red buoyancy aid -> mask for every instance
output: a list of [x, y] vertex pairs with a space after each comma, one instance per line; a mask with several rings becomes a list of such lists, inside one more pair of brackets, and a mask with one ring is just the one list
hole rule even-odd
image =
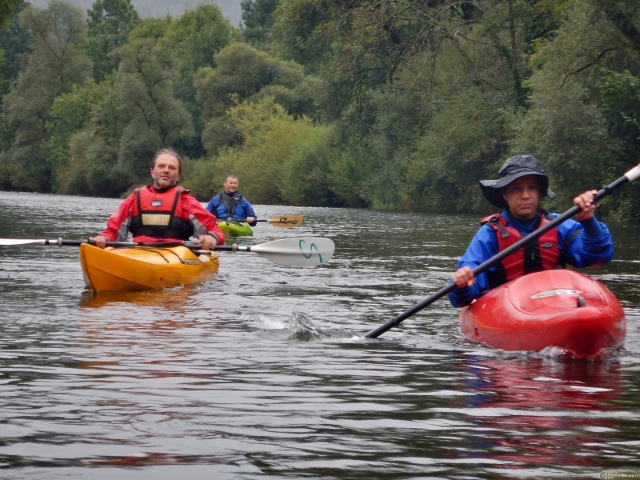
[[182, 193], [187, 191], [180, 186], [159, 192], [146, 186], [135, 190], [136, 198], [131, 210], [131, 222], [129, 228], [133, 236], [146, 236], [161, 239], [175, 239], [188, 240], [193, 234], [193, 228], [189, 221], [189, 215], [183, 211], [180, 199]]
[[[492, 272], [488, 270], [487, 274], [491, 288], [495, 287], [522, 276], [527, 273], [564, 267], [564, 249], [560, 248], [559, 243], [558, 232], [556, 228], [552, 228], [520, 249], [500, 261]], [[521, 239], [522, 235], [515, 227], [507, 226], [507, 220], [500, 214], [495, 214], [481, 219], [481, 225], [488, 225], [495, 231], [498, 244], [498, 251], [501, 252]], [[541, 210], [536, 230], [550, 221], [545, 212]]]

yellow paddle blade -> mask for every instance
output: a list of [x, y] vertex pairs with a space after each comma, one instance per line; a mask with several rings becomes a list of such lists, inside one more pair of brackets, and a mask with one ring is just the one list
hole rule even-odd
[[[277, 215], [271, 217], [266, 220], [269, 224], [281, 228], [290, 228], [297, 227], [301, 225], [304, 217], [301, 215]], [[257, 220], [260, 222], [265, 220]]]

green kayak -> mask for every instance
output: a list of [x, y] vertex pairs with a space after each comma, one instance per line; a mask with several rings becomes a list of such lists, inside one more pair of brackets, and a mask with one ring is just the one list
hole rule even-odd
[[245, 222], [240, 221], [230, 218], [218, 221], [218, 226], [223, 232], [226, 236], [234, 237], [241, 236], [252, 236], [253, 232], [252, 228]]

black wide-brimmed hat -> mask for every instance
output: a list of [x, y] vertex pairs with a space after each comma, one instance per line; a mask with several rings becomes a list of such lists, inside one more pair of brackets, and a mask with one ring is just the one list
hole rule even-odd
[[495, 180], [481, 180], [480, 185], [485, 198], [493, 205], [502, 208], [506, 207], [507, 203], [504, 198], [502, 188], [508, 185], [518, 178], [529, 175], [535, 175], [539, 177], [540, 181], [540, 194], [541, 198], [546, 197], [552, 198], [556, 196], [548, 187], [548, 178], [541, 163], [534, 157], [530, 155], [517, 155], [506, 160], [499, 171], [499, 178]]

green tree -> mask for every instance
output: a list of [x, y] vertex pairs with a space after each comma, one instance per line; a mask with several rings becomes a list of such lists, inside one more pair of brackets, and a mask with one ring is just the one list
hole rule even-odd
[[60, 138], [61, 144], [71, 131], [68, 142], [68, 164], [59, 170], [59, 188], [61, 193], [114, 197], [119, 196], [135, 182], [130, 170], [124, 168], [125, 162], [120, 162], [120, 142], [129, 120], [121, 112], [120, 89], [120, 75], [114, 75], [107, 80], [98, 84], [86, 82], [72, 94], [61, 98], [61, 105], [53, 105], [56, 111], [73, 109], [79, 111], [84, 123], [82, 128], [75, 131], [73, 124], [70, 129], [55, 130], [56, 138]]
[[7, 121], [15, 131], [14, 141], [10, 148], [2, 153], [1, 161], [14, 165], [14, 172], [11, 178], [12, 187], [40, 191], [50, 191], [52, 186], [52, 167], [46, 147], [49, 136], [46, 126], [50, 120], [49, 111], [56, 97], [61, 94], [70, 91], [73, 85], [82, 82], [91, 68], [91, 63], [82, 53], [79, 47], [85, 39], [85, 25], [80, 11], [60, 1], [52, 1], [47, 9], [43, 10], [30, 7], [21, 12], [20, 19], [22, 27], [32, 32], [34, 37], [31, 54], [24, 70], [19, 74], [15, 84], [4, 99], [4, 109]]
[[128, 42], [129, 43], [144, 39], [159, 39], [164, 36], [174, 21], [169, 15], [162, 18], [146, 18], [141, 20], [134, 29], [130, 32]]
[[114, 51], [118, 47], [126, 43], [130, 32], [140, 23], [139, 17], [130, 0], [96, 0], [87, 12], [87, 30], [86, 51], [93, 61], [94, 67], [93, 74], [96, 81], [102, 81], [108, 74], [117, 69], [119, 60]]
[[176, 97], [181, 100], [193, 119], [195, 132], [189, 143], [181, 145], [183, 151], [193, 156], [203, 156], [204, 152], [200, 140], [203, 128], [201, 103], [196, 100], [194, 81], [197, 70], [204, 67], [215, 67], [215, 56], [222, 48], [239, 39], [240, 35], [238, 30], [229, 23], [217, 5], [204, 4], [199, 6], [194, 10], [188, 10], [168, 26], [165, 37], [170, 43], [173, 56], [173, 67], [175, 71], [174, 89]]
[[254, 47], [263, 49], [267, 47], [268, 33], [272, 26], [275, 20], [275, 11], [279, 0], [242, 0], [241, 2], [243, 25], [242, 30], [244, 41]]
[[[354, 154], [368, 174], [354, 176], [359, 179], [353, 191], [362, 193], [359, 200], [378, 208], [413, 208], [420, 204], [397, 195], [414, 182], [424, 182], [419, 178], [404, 180], [403, 172], [408, 168], [417, 173], [428, 170], [429, 164], [440, 160], [415, 154], [420, 145], [419, 139], [428, 134], [434, 120], [447, 117], [448, 105], [464, 105], [470, 96], [474, 105], [485, 104], [497, 109], [515, 109], [523, 106], [526, 99], [527, 55], [533, 42], [550, 35], [557, 15], [538, 2], [518, 0], [484, 2], [481, 9], [476, 2], [414, 2], [409, 0], [372, 2], [335, 2], [311, 0], [281, 0], [276, 10], [272, 49], [299, 62], [311, 71], [320, 71], [333, 94], [324, 105], [330, 113], [324, 118], [337, 120], [342, 147]], [[508, 132], [495, 131], [496, 125], [506, 128], [504, 122], [489, 120], [499, 115], [481, 117], [492, 122], [483, 129], [497, 135], [500, 143]], [[453, 138], [461, 132], [455, 124], [438, 125], [438, 134]], [[476, 162], [488, 160], [485, 155], [477, 156], [477, 149], [467, 142], [470, 151], [459, 154]], [[333, 166], [335, 172], [353, 170], [354, 163], [348, 155], [340, 157], [349, 163], [343, 169], [337, 161]], [[451, 175], [464, 179], [468, 165], [458, 164], [460, 171], [451, 170]], [[497, 156], [503, 150], [499, 146], [490, 150]], [[436, 188], [432, 183], [424, 199]]]
[[121, 48], [119, 53], [122, 59], [119, 69], [120, 73], [120, 113], [127, 123], [119, 140], [120, 148], [118, 157], [123, 169], [132, 173], [137, 180], [147, 179], [149, 160], [157, 149], [173, 145], [191, 137], [193, 133], [192, 120], [183, 103], [174, 96], [174, 79], [175, 73], [172, 67], [172, 55], [165, 39], [144, 39], [135, 41]]
[[[567, 19], [553, 40], [544, 44], [531, 60], [535, 70], [529, 81], [531, 88], [531, 108], [520, 118], [512, 144], [512, 150], [535, 152], [550, 170], [560, 202], [567, 204], [576, 193], [587, 188], [596, 188], [636, 163], [640, 145], [637, 120], [640, 110], [640, 82], [637, 75], [640, 70], [640, 50], [636, 35], [632, 33], [640, 23], [640, 8], [635, 3], [607, 0], [600, 2], [573, 2], [567, 10]], [[605, 214], [615, 208], [637, 219], [640, 196], [631, 189], [603, 201], [601, 211]], [[612, 11], [618, 11], [621, 15], [612, 15]], [[623, 4], [630, 8], [619, 9]]]
[[5, 95], [17, 78], [18, 74], [24, 67], [30, 49], [29, 47], [32, 41], [32, 36], [29, 31], [21, 27], [18, 20], [19, 14], [27, 5], [24, 1], [15, 2], [15, 7], [12, 11], [8, 19], [5, 19], [4, 26], [0, 32], [0, 95]]
[[214, 162], [210, 177], [214, 183], [210, 185], [209, 194], [214, 190], [215, 182], [231, 172], [241, 172], [243, 187], [243, 193], [255, 203], [275, 204], [322, 205], [332, 202], [329, 185], [329, 164], [334, 153], [327, 142], [331, 132], [326, 127], [316, 126], [306, 117], [296, 118], [286, 113], [285, 109], [270, 98], [265, 98], [258, 102], [240, 102], [229, 110], [229, 120], [240, 134], [243, 140], [242, 145], [224, 149]]
[[238, 141], [235, 130], [225, 121], [226, 112], [239, 100], [257, 101], [266, 97], [272, 98], [286, 109], [287, 113], [297, 116], [310, 114], [314, 111], [315, 99], [321, 95], [322, 85], [317, 78], [304, 75], [302, 67], [293, 62], [278, 60], [261, 51], [242, 43], [233, 43], [215, 55], [216, 68], [201, 68], [196, 78], [197, 100], [202, 105], [203, 117], [206, 121], [203, 133], [203, 143], [209, 154], [214, 154], [223, 146], [232, 145]]
[[0, 3], [0, 29], [4, 29], [7, 25], [12, 15], [23, 8], [24, 4], [24, 0], [2, 0]]
[[[70, 142], [73, 135], [84, 128], [90, 122], [92, 105], [98, 105], [107, 93], [107, 83], [97, 84], [91, 79], [87, 79], [82, 85], [74, 85], [72, 91], [56, 97], [49, 112], [49, 120], [46, 126], [49, 137], [47, 149], [54, 176], [52, 190], [67, 193], [92, 193], [85, 190], [81, 191], [70, 191], [65, 187], [66, 180], [71, 172], [66, 167], [70, 159], [69, 148]], [[74, 169], [78, 169], [78, 165], [73, 164]]]

